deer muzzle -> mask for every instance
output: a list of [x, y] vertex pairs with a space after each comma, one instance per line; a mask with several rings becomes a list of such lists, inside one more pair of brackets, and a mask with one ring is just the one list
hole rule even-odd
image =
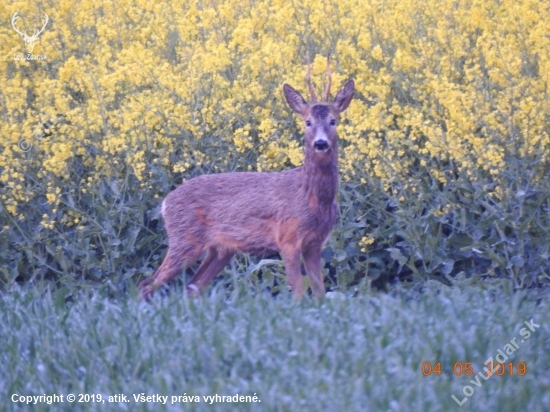
[[327, 141], [323, 140], [318, 140], [314, 142], [314, 148], [316, 152], [325, 152], [329, 149], [329, 145]]
[[316, 152], [325, 152], [329, 149], [329, 145], [328, 140], [326, 135], [323, 131], [319, 130], [316, 134], [313, 142], [313, 146]]

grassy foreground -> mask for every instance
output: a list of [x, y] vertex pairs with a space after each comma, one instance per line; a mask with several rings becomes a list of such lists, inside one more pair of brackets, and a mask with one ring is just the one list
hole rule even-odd
[[[220, 288], [214, 288], [209, 295], [199, 299], [186, 299], [177, 288], [167, 297], [156, 296], [151, 304], [138, 302], [132, 294], [109, 299], [101, 290], [71, 294], [66, 289], [53, 292], [36, 287], [14, 288], [0, 296], [0, 410], [76, 410], [295, 411], [435, 411], [441, 410], [542, 411], [550, 404], [550, 326], [548, 321], [550, 292], [546, 290], [511, 292], [507, 286], [483, 285], [446, 287], [439, 284], [427, 284], [422, 291], [399, 288], [386, 293], [370, 293], [360, 296], [335, 295], [318, 303], [308, 298], [296, 305], [287, 293], [274, 297], [236, 292], [230, 297]], [[513, 362], [513, 376], [492, 376], [479, 387], [469, 382], [475, 376], [453, 376], [454, 362], [472, 362], [476, 375], [490, 356], [496, 356], [514, 337], [520, 346], [505, 363]], [[64, 403], [27, 405], [12, 402], [13, 396], [63, 395]], [[217, 395], [256, 396], [262, 402], [237, 404], [225, 402], [209, 404], [202, 396]], [[441, 363], [442, 375], [424, 376], [420, 370], [424, 362]], [[135, 402], [134, 395], [167, 395], [167, 403]], [[531, 318], [539, 326], [522, 344], [520, 331]], [[468, 384], [475, 391], [461, 407], [450, 396], [464, 399], [463, 389]], [[68, 403], [67, 394], [88, 394], [90, 402]], [[517, 362], [525, 362], [527, 369], [525, 376], [517, 376]], [[200, 402], [185, 403], [183, 397], [200, 396]], [[94, 393], [101, 396], [105, 403], [92, 403]], [[173, 396], [180, 396], [179, 402], [172, 404]]]

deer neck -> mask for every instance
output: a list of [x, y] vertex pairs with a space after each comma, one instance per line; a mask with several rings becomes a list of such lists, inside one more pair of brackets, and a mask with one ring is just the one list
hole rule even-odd
[[316, 200], [314, 203], [319, 206], [332, 206], [335, 198], [338, 185], [338, 158], [337, 147], [333, 146], [328, 153], [321, 155], [316, 153], [314, 149], [310, 149], [306, 150], [304, 167], [306, 184], [305, 183], [306, 194], [311, 203], [312, 195]]

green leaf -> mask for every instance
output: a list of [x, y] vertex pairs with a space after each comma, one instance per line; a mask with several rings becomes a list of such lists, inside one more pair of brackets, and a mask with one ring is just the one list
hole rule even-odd
[[519, 268], [523, 267], [525, 263], [525, 259], [522, 257], [518, 255], [511, 258], [510, 261], [513, 265]]

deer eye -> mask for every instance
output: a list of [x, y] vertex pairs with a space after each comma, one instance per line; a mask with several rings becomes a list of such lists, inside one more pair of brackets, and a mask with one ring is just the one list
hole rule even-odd
[[330, 125], [333, 126], [337, 125], [336, 124], [336, 120], [334, 119], [333, 119], [330, 121]]
[[311, 126], [311, 121], [309, 120], [306, 121], [306, 126], [309, 127]]

